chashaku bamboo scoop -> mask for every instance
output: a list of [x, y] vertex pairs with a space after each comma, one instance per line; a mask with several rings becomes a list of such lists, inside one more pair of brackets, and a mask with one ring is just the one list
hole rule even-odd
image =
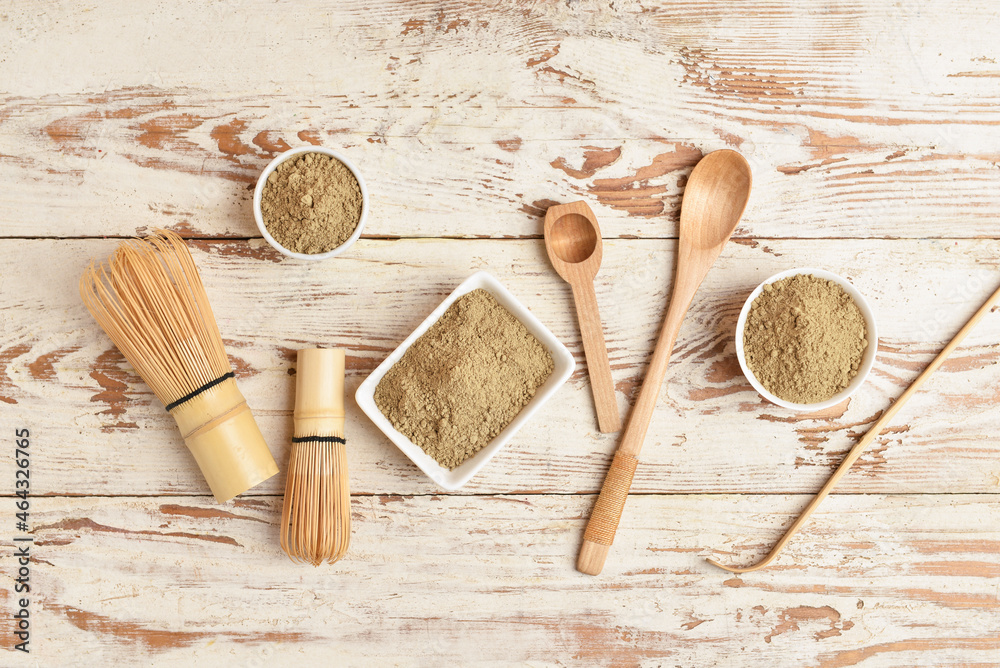
[[297, 360], [295, 404], [293, 418], [293, 433], [280, 530], [282, 548], [293, 561], [310, 563], [317, 567], [324, 562], [335, 563], [347, 552], [350, 539], [350, 495], [346, 456], [344, 395], [345, 351], [341, 349], [303, 349], [298, 352]]
[[861, 455], [882, 431], [917, 390], [940, 366], [975, 326], [1000, 300], [1000, 288], [998, 288], [967, 322], [937, 356], [898, 398], [885, 411], [879, 419], [856, 444], [821, 489], [779, 540], [765, 558], [753, 565], [746, 567], [730, 567], [708, 557], [707, 562], [732, 573], [745, 573], [764, 568], [774, 561], [787, 543], [805, 524], [811, 515]]
[[203, 283], [184, 240], [172, 232], [160, 231], [155, 236], [123, 242], [104, 265], [91, 264], [80, 279], [80, 294], [88, 310], [173, 416], [184, 439], [218, 502], [224, 502], [275, 475], [279, 470], [236, 383]]

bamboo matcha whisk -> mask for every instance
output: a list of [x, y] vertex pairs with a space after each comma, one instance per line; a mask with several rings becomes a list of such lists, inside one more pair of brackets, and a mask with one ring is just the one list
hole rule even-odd
[[201, 279], [185, 242], [175, 233], [160, 231], [155, 236], [123, 242], [104, 265], [91, 264], [80, 279], [80, 294], [88, 310], [173, 416], [186, 443], [200, 467], [217, 501], [224, 502], [278, 473], [278, 468], [238, 387]]
[[350, 539], [350, 497], [344, 433], [344, 385], [345, 351], [341, 349], [306, 349], [298, 351], [293, 433], [280, 530], [281, 547], [294, 561], [310, 563], [317, 567], [324, 562], [335, 563], [347, 552]]

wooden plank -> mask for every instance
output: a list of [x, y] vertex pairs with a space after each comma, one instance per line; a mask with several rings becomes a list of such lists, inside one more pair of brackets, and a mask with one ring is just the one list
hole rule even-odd
[[491, 3], [382, 3], [376, 11], [359, 2], [339, 3], [337, 10], [261, 2], [179, 3], [142, 9], [142, 22], [157, 26], [155, 40], [142, 30], [111, 29], [137, 17], [132, 4], [120, 1], [50, 13], [26, 2], [11, 8], [0, 25], [0, 53], [6, 72], [0, 98], [0, 208], [4, 236], [130, 235], [138, 228], [164, 226], [203, 236], [255, 237], [247, 188], [269, 159], [288, 146], [317, 142], [343, 150], [361, 166], [373, 193], [370, 236], [534, 236], [540, 231], [540, 215], [551, 202], [585, 198], [594, 206], [607, 236], [672, 237], [687, 170], [702, 152], [730, 146], [750, 157], [757, 191], [738, 237], [994, 237], [996, 230], [1000, 114], [996, 86], [1000, 53], [990, 22], [958, 0], [926, 3], [918, 11], [884, 2], [842, 6], [785, 0], [747, 11], [716, 0], [687, 5], [655, 2], [497, 8]]
[[[790, 515], [780, 506], [804, 504], [805, 497], [743, 496], [638, 496], [633, 498], [604, 575], [594, 579], [575, 572], [572, 565], [592, 496], [410, 497], [353, 497], [353, 540], [348, 556], [337, 565], [315, 568], [289, 563], [277, 544], [278, 499], [242, 499], [223, 511], [209, 498], [58, 498], [34, 500], [31, 574], [32, 660], [44, 665], [148, 664], [307, 665], [324, 660], [353, 665], [716, 665], [722, 657], [740, 656], [740, 664], [839, 666], [992, 665], [998, 657], [996, 579], [1000, 571], [1000, 504], [994, 495], [861, 495], [833, 497], [771, 570], [735, 577], [707, 565], [702, 557], [712, 554], [739, 561], [752, 558], [774, 539]], [[14, 559], [2, 559], [0, 572], [9, 583], [14, 579]], [[11, 587], [3, 588], [4, 610], [11, 610]], [[14, 663], [5, 647], [4, 663]]]
[[[298, 1], [43, 4], [14, 0], [0, 15], [0, 432], [11, 445], [15, 427], [32, 429], [32, 656], [3, 647], [0, 665], [593, 665], [1000, 666], [1000, 445], [996, 445], [999, 318], [993, 313], [906, 408], [771, 569], [738, 577], [710, 568], [703, 557], [748, 564], [764, 554], [847, 450], [998, 283], [1000, 48], [986, 2], [840, 3], [800, 0], [735, 5], [721, 0], [559, 3]], [[602, 578], [587, 578], [572, 570], [583, 528], [617, 437], [598, 435], [584, 367], [462, 494], [442, 494], [348, 402], [354, 544], [343, 563], [319, 569], [291, 565], [277, 546], [281, 475], [223, 507], [212, 501], [170, 418], [81, 307], [75, 283], [88, 260], [110, 252], [116, 237], [165, 226], [192, 238], [237, 374], [282, 470], [289, 442], [295, 349], [319, 343], [349, 348], [348, 394], [460, 280], [479, 268], [493, 272], [583, 360], [568, 288], [550, 270], [539, 237], [543, 212], [553, 203], [584, 199], [592, 205], [608, 238], [598, 289], [622, 414], [638, 388], [669, 293], [679, 208], [687, 173], [704, 151], [738, 149], [752, 162], [756, 188], [745, 219], [697, 298], [684, 326], [612, 556]], [[883, 348], [872, 377], [851, 403], [820, 415], [795, 415], [762, 403], [739, 373], [731, 338], [745, 294], [770, 273], [801, 265], [821, 266], [850, 277], [877, 309]], [[344, 258], [314, 266], [286, 262], [255, 237], [248, 187], [274, 154], [301, 143], [340, 148], [362, 167], [373, 199], [366, 237]], [[17, 563], [6, 546], [0, 565], [3, 631], [10, 640]], [[0, 479], [13, 480], [13, 459], [2, 457]]]
[[[816, 490], [856, 439], [996, 287], [1000, 241], [778, 240], [729, 244], [700, 291], [683, 326], [633, 489], [639, 492], [807, 493]], [[362, 241], [345, 256], [319, 264], [285, 261], [258, 241], [196, 242], [192, 245], [243, 390], [280, 465], [290, 441], [294, 350], [319, 343], [349, 349], [348, 394], [466, 275], [488, 268], [572, 350], [580, 363], [575, 376], [467, 489], [469, 493], [592, 492], [598, 488], [618, 436], [598, 434], [569, 289], [548, 266], [541, 240]], [[79, 274], [88, 261], [112, 251], [113, 240], [9, 240], [0, 242], [0, 388], [4, 429], [29, 426], [36, 441], [37, 494], [204, 494], [207, 490], [167, 414], [87, 314], [75, 292]], [[882, 348], [870, 379], [847, 406], [819, 415], [798, 415], [763, 403], [738, 371], [732, 336], [743, 300], [761, 280], [782, 269], [812, 264], [849, 277], [876, 308]], [[842, 483], [842, 492], [916, 493], [996, 493], [1000, 480], [996, 401], [1000, 319], [990, 315], [906, 408]], [[620, 410], [625, 413], [639, 384], [669, 297], [675, 241], [609, 240], [597, 285]], [[350, 403], [347, 429], [352, 489], [362, 493], [433, 493], [437, 489]], [[277, 477], [254, 492], [279, 494], [283, 481]], [[0, 478], [11, 475], [12, 460], [0, 457]]]

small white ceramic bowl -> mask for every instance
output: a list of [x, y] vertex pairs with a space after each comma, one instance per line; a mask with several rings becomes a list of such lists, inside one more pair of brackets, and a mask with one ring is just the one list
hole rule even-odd
[[[525, 307], [495, 278], [481, 270], [465, 280], [392, 352], [358, 388], [356, 398], [358, 405], [383, 433], [432, 480], [445, 490], [454, 491], [462, 487], [482, 469], [532, 417], [569, 377], [575, 368], [575, 362], [569, 350]], [[376, 388], [386, 373], [403, 355], [410, 346], [434, 324], [459, 297], [480, 288], [488, 292], [526, 327], [551, 354], [554, 362], [554, 371], [537, 390], [534, 396], [506, 428], [472, 457], [453, 470], [441, 466], [421, 448], [396, 429], [377, 407], [374, 397]]]
[[[831, 272], [819, 269], [807, 268], [797, 268], [778, 273], [765, 280], [750, 294], [741, 311], [737, 323], [735, 336], [738, 361], [743, 373], [757, 392], [765, 399], [779, 406], [798, 411], [816, 411], [831, 407], [844, 401], [856, 392], [864, 382], [874, 363], [878, 346], [878, 340], [875, 316], [873, 311], [861, 293], [847, 280]], [[762, 291], [765, 285], [799, 274], [810, 274], [816, 277], [836, 282], [850, 295], [859, 308], [866, 322], [868, 345], [865, 350], [857, 373], [847, 387], [826, 401], [809, 404], [794, 403], [779, 398], [767, 391], [749, 369], [745, 357], [743, 341], [745, 324], [751, 305]]]
[[[253, 204], [253, 214], [259, 230], [266, 241], [274, 248], [284, 255], [301, 260], [321, 260], [336, 256], [344, 252], [361, 236], [366, 220], [369, 207], [369, 198], [366, 186], [360, 172], [353, 163], [340, 153], [328, 148], [312, 145], [308, 145], [286, 151], [275, 157], [264, 169], [258, 179], [254, 193]], [[264, 223], [261, 207], [262, 193], [268, 178], [282, 162], [305, 153], [317, 153], [331, 156], [345, 165], [357, 179], [362, 196], [362, 204], [359, 222], [352, 235], [341, 245], [327, 252], [314, 254], [299, 253], [288, 250], [277, 242], [268, 231]]]

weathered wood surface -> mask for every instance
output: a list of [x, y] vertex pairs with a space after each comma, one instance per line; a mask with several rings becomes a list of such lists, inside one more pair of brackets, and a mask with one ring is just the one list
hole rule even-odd
[[[768, 571], [735, 577], [705, 564], [704, 555], [748, 560], [776, 536], [786, 518], [767, 496], [635, 496], [605, 572], [598, 580], [575, 572], [572, 564], [592, 497], [547, 495], [484, 497], [471, 502], [462, 496], [408, 497], [375, 495], [352, 499], [354, 531], [350, 554], [336, 566], [316, 568], [291, 564], [277, 545], [278, 499], [240, 499], [223, 509], [208, 497], [49, 499], [36, 501], [33, 583], [37, 586], [35, 617], [39, 665], [56, 665], [69, 656], [74, 664], [183, 666], [227, 663], [244, 666], [358, 665], [596, 665], [707, 666], [714, 665], [863, 666], [988, 666], [1000, 659], [1000, 607], [996, 595], [1000, 518], [994, 496], [944, 495], [839, 496], [829, 499], [812, 524]], [[4, 559], [0, 571], [11, 578], [11, 560]], [[781, 498], [800, 505], [806, 497]]]
[[[1000, 447], [997, 443], [1000, 313], [991, 314], [898, 417], [772, 569], [736, 578], [706, 566], [704, 555], [747, 564], [764, 553], [856, 439], [1000, 282], [1000, 53], [993, 7], [988, 2], [631, 2], [265, 2], [261, 1], [44, 3], [16, 0], [0, 9], [0, 426], [31, 428], [35, 530], [32, 656], [9, 652], [14, 561], [0, 552], [2, 665], [577, 665], [1000, 666]], [[290, 565], [277, 546], [281, 476], [231, 504], [215, 505], [164, 410], [81, 308], [75, 285], [85, 263], [110, 251], [118, 237], [164, 226], [192, 240], [241, 385], [281, 466], [287, 458], [295, 349], [319, 343], [349, 348], [348, 392], [462, 279], [479, 268], [493, 272], [583, 361], [569, 291], [548, 266], [540, 238], [542, 215], [550, 203], [587, 199], [608, 239], [597, 289], [622, 413], [638, 389], [672, 281], [677, 218], [686, 175], [702, 153], [727, 146], [744, 153], [754, 169], [754, 191], [746, 216], [703, 287], [683, 327], [618, 539], [603, 577], [589, 579], [572, 571], [577, 545], [616, 438], [587, 427], [594, 410], [584, 367], [462, 494], [442, 494], [350, 404], [347, 410], [355, 537], [346, 561], [320, 570]], [[777, 271], [807, 264], [849, 276], [877, 309], [882, 349], [870, 380], [849, 404], [819, 416], [797, 416], [763, 403], [738, 372], [731, 338], [741, 301], [760, 280]], [[364, 172], [373, 200], [366, 235], [347, 256], [315, 266], [284, 261], [256, 237], [248, 190], [260, 169], [283, 148], [309, 143], [343, 149]], [[13, 461], [0, 456], [0, 481], [13, 531]]]
[[[642, 492], [716, 492], [803, 493], [816, 490], [845, 452], [1000, 283], [1000, 242], [778, 240], [728, 245], [699, 292], [683, 326], [633, 489]], [[618, 436], [598, 434], [569, 287], [546, 265], [543, 240], [360, 241], [349, 255], [317, 265], [284, 260], [260, 241], [195, 242], [193, 248], [242, 387], [280, 464], [285, 460], [291, 433], [294, 351], [320, 343], [349, 349], [349, 394], [461, 280], [478, 269], [489, 269], [573, 351], [580, 364], [573, 378], [495, 461], [463, 491], [482, 493], [597, 491]], [[98, 240], [10, 241], [0, 244], [0, 261], [16, 275], [28, 276], [57, 257], [59, 261], [29, 283], [7, 279], [0, 284], [1, 398], [8, 419], [36, 427], [37, 465], [48, 473], [37, 481], [36, 494], [200, 494], [208, 493], [169, 416], [81, 305], [76, 289], [79, 274], [92, 257], [104, 257], [117, 242]], [[766, 403], [750, 387], [737, 366], [733, 334], [738, 313], [750, 291], [768, 275], [793, 266], [819, 266], [849, 276], [878, 313], [881, 351], [869, 380], [846, 407], [816, 417], [802, 416]], [[989, 315], [864, 457], [841, 487], [847, 492], [996, 492], [1000, 486], [1000, 444], [995, 440], [1000, 313]], [[638, 390], [669, 297], [676, 243], [668, 240], [608, 240], [597, 286], [620, 408], [624, 414]], [[348, 435], [353, 490], [363, 493], [431, 493], [439, 490], [370, 423], [349, 399]], [[254, 492], [280, 493], [283, 483], [277, 477]], [[917, 266], [921, 271], [886, 278], [889, 268]], [[0, 457], [0, 479], [12, 473], [13, 461]]]
[[0, 16], [0, 177], [7, 186], [0, 195], [3, 236], [131, 235], [137, 227], [166, 226], [199, 235], [255, 236], [247, 188], [268, 160], [286, 147], [314, 142], [344, 149], [361, 168], [373, 194], [368, 234], [376, 236], [536, 236], [546, 203], [585, 197], [594, 205], [605, 235], [673, 236], [684, 176], [703, 151], [735, 147], [752, 161], [756, 187], [747, 218], [736, 236], [964, 237], [995, 236], [1000, 206], [993, 194], [1000, 186], [998, 59], [990, 11], [956, 0], [914, 3], [779, 2], [742, 11], [725, 2], [676, 3], [582, 2], [509, 5], [486, 2], [418, 3], [338, 3], [337, 10], [235, 0], [204, 7], [197, 0], [146, 7], [120, 0], [47, 11], [37, 3], [19, 3]]

